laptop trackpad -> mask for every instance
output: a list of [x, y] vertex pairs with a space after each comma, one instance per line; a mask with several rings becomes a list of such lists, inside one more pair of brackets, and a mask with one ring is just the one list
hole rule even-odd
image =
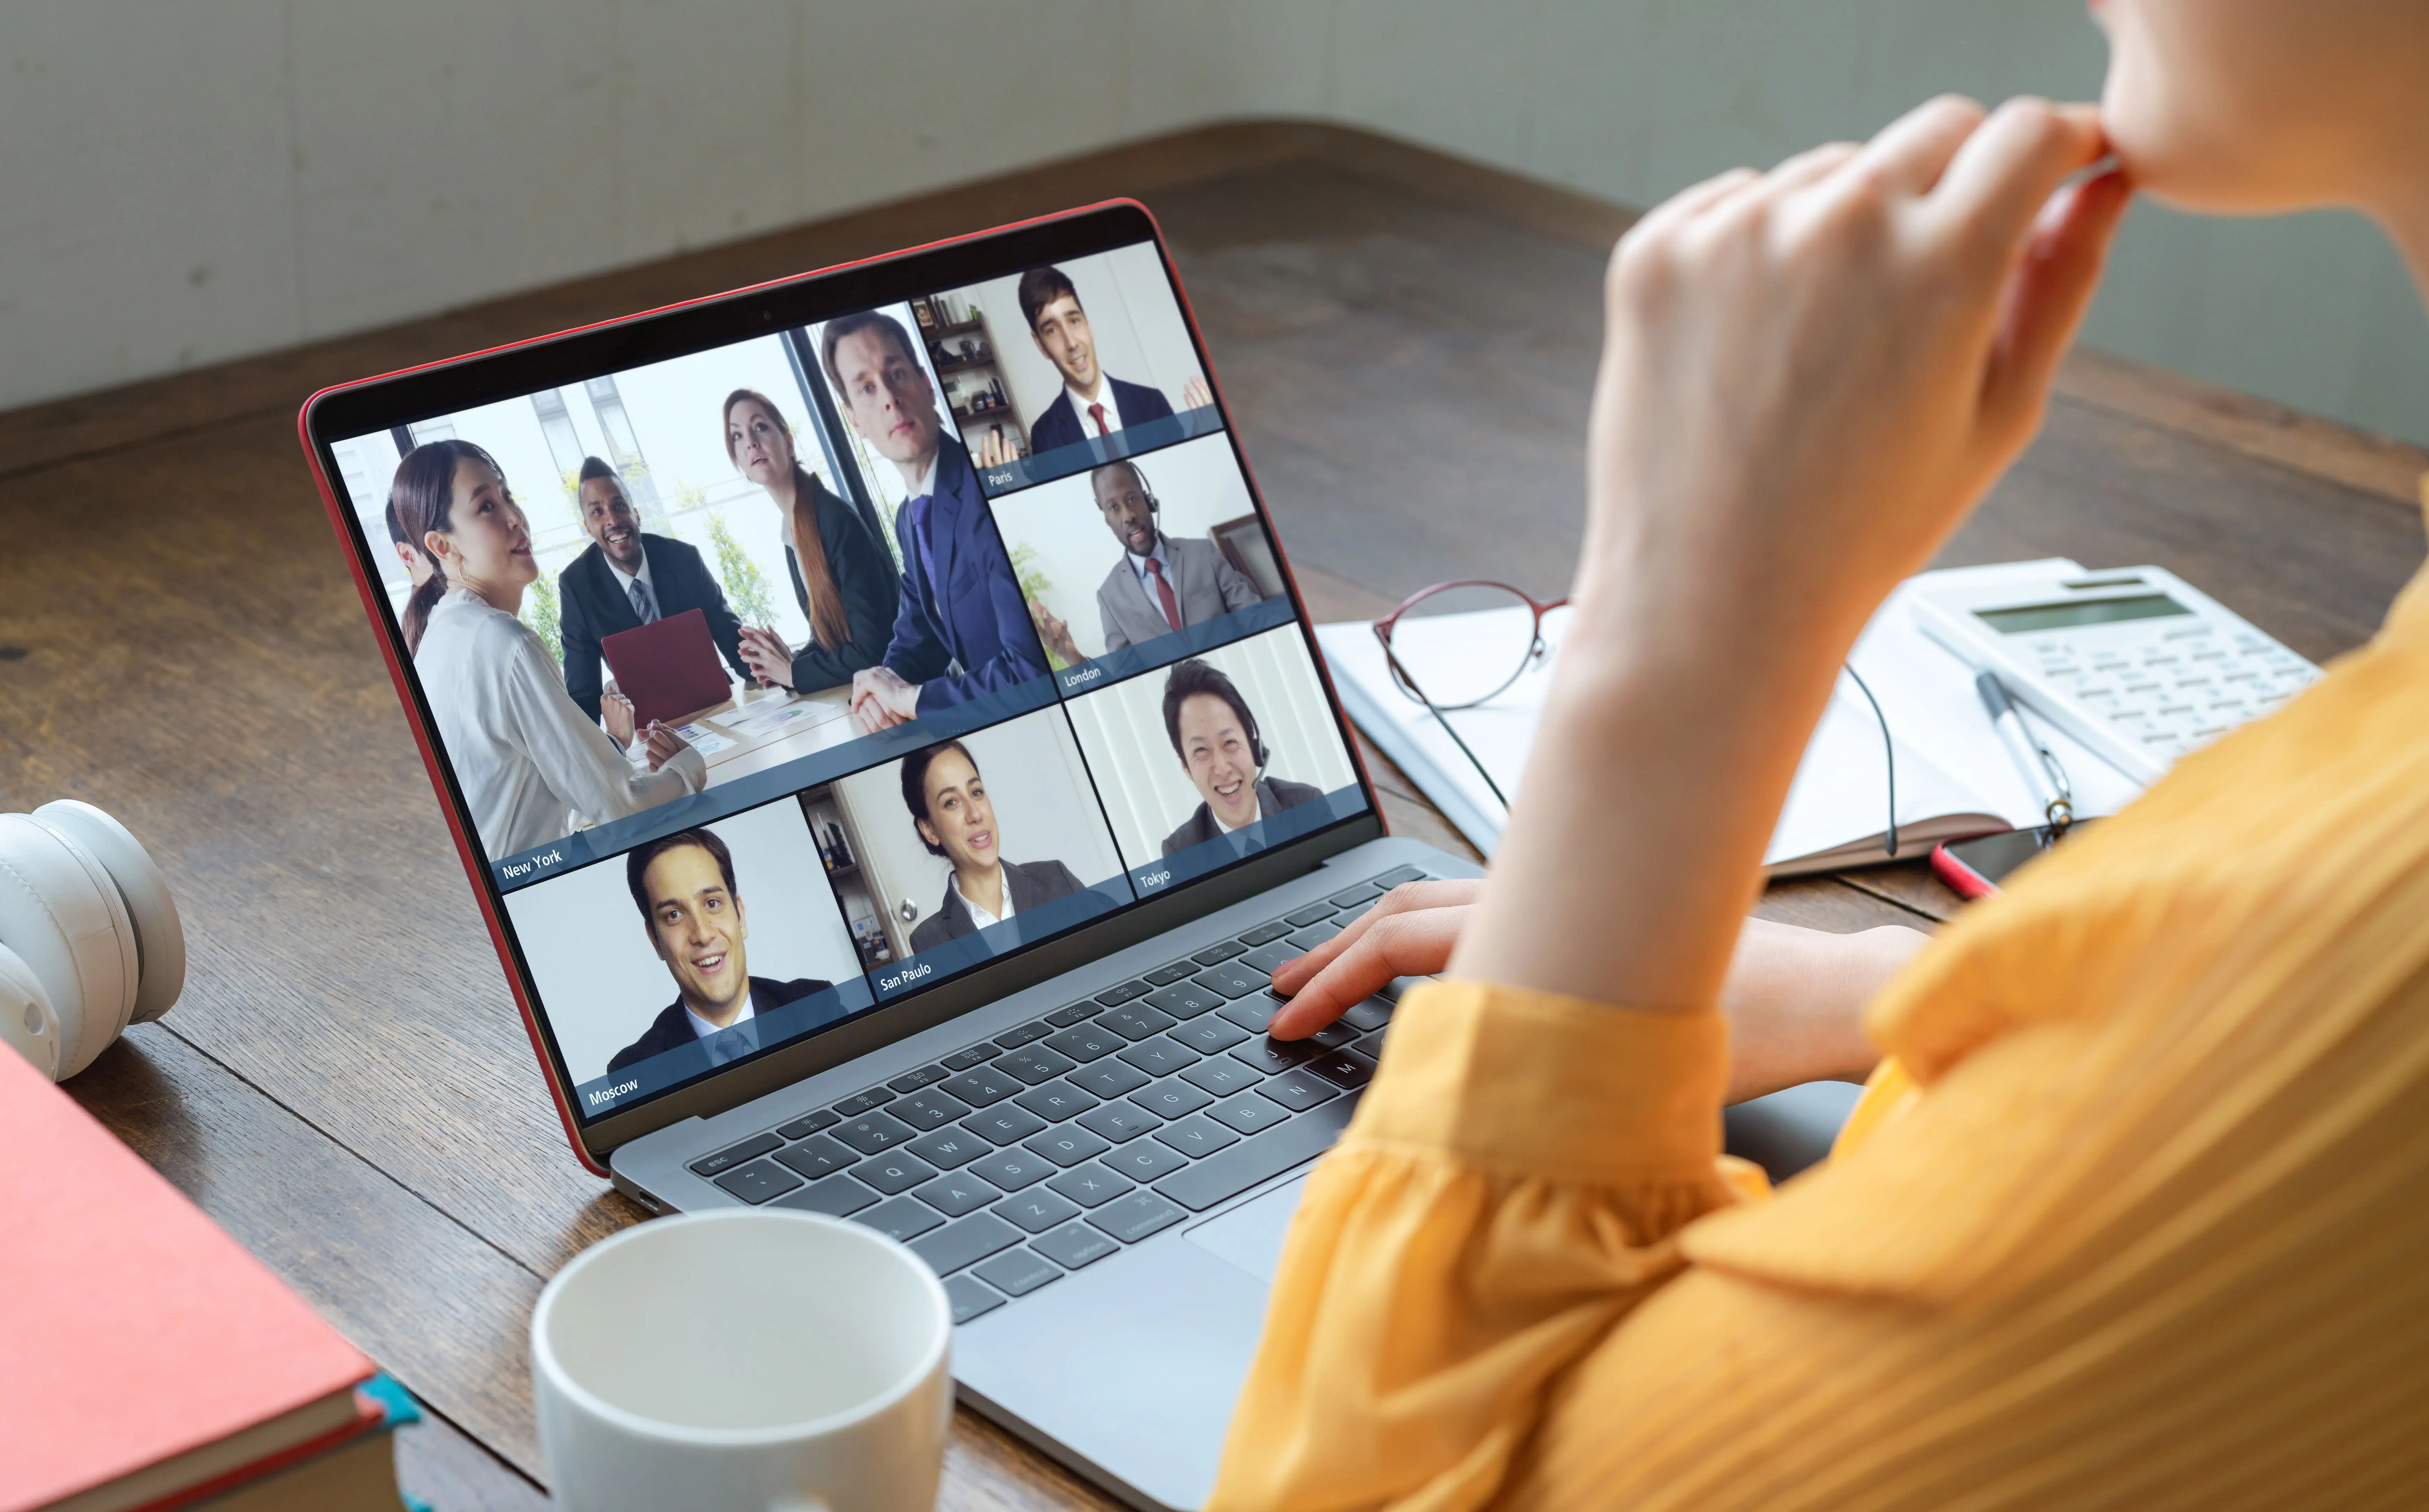
[[1284, 1240], [1307, 1178], [1303, 1175], [1234, 1210], [1185, 1232], [1187, 1240], [1206, 1251], [1269, 1285], [1278, 1269]]

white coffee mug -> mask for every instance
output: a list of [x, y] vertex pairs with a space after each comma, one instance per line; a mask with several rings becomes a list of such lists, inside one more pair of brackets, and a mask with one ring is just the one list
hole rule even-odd
[[936, 1275], [903, 1245], [865, 1226], [805, 1212], [725, 1210], [651, 1221], [596, 1244], [573, 1259], [545, 1287], [533, 1315], [531, 1349], [540, 1442], [554, 1504], [570, 1512], [932, 1512], [952, 1406], [950, 1304]]

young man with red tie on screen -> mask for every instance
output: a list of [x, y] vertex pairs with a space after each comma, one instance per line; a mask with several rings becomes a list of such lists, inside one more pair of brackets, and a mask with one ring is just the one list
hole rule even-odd
[[849, 426], [897, 468], [907, 495], [896, 517], [896, 538], [904, 556], [900, 605], [888, 648], [881, 664], [853, 677], [852, 714], [860, 729], [871, 733], [1049, 673], [1015, 571], [983, 501], [967, 452], [944, 431], [930, 378], [914, 354], [909, 333], [891, 316], [870, 311], [830, 321], [821, 339], [823, 363]]
[[[1045, 265], [1026, 271], [1017, 285], [1017, 300], [1039, 351], [1052, 362], [1065, 380], [1065, 389], [1032, 426], [1031, 450], [1033, 456], [1175, 413], [1160, 389], [1114, 378], [1098, 365], [1095, 336], [1071, 279], [1058, 268]], [[1204, 380], [1192, 376], [1183, 386], [1181, 407], [1192, 410], [1213, 403]]]

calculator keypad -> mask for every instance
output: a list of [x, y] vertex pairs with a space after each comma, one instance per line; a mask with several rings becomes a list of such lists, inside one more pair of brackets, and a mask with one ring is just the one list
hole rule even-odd
[[2105, 722], [2127, 745], [2164, 764], [2209, 743], [2240, 724], [2268, 714], [2320, 677], [2318, 669], [2265, 637], [2239, 627], [2197, 623], [2127, 633], [2113, 627], [2094, 637], [2045, 634], [2030, 637], [2023, 650], [2041, 682], [2074, 699]]

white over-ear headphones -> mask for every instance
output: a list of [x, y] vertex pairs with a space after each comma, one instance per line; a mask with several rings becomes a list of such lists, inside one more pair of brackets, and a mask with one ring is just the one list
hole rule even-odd
[[105, 812], [80, 801], [59, 800], [25, 814], [0, 814], [0, 1041], [57, 1081], [84, 1070], [130, 1023], [157, 1019], [174, 1004], [184, 982], [186, 955], [181, 925], [163, 876], [135, 836]]

